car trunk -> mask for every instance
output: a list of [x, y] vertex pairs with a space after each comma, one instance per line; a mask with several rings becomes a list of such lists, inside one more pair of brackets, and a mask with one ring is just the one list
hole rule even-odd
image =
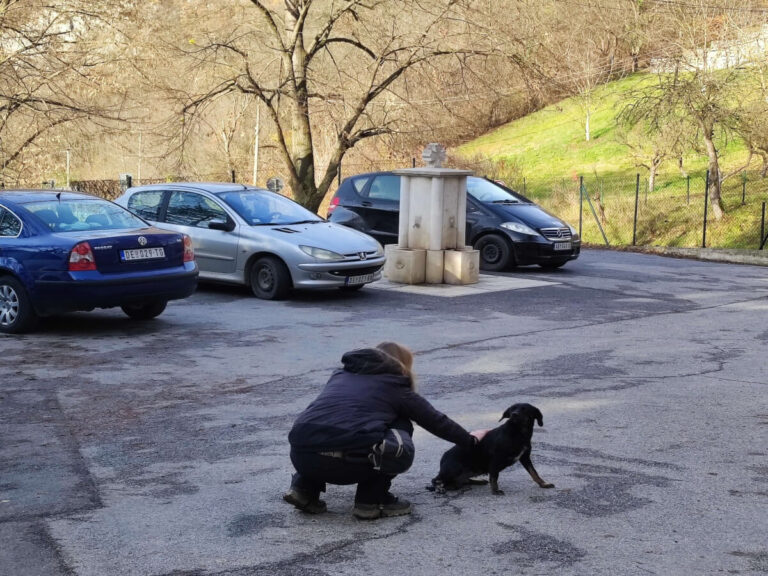
[[181, 266], [183, 262], [184, 249], [182, 236], [178, 233], [152, 228], [133, 230], [108, 230], [97, 232], [70, 233], [62, 234], [78, 242], [87, 241], [93, 253], [97, 268], [102, 274], [146, 271]]

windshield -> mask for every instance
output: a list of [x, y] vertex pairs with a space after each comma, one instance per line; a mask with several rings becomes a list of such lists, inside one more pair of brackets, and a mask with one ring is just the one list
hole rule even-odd
[[239, 216], [252, 226], [265, 225], [284, 225], [302, 223], [314, 223], [323, 221], [320, 217], [295, 202], [284, 196], [264, 190], [252, 189], [241, 190], [221, 193], [217, 195], [236, 211]]
[[148, 224], [122, 207], [107, 201], [96, 198], [90, 199], [69, 199], [38, 201], [29, 202], [24, 204], [26, 209], [35, 214], [39, 218], [54, 232], [86, 231], [138, 228], [146, 228]]
[[472, 197], [481, 202], [492, 203], [528, 203], [527, 199], [512, 192], [490, 181], [483, 178], [473, 177], [467, 177], [467, 191]]

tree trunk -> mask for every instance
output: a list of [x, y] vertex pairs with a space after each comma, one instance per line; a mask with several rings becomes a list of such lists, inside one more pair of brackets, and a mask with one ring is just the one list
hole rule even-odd
[[585, 137], [587, 142], [591, 141], [590, 140], [590, 111], [589, 102], [587, 102], [586, 112], [585, 131]]
[[291, 159], [294, 169], [291, 174], [291, 186], [294, 198], [298, 202], [312, 211], [317, 211], [322, 200], [317, 191], [314, 168], [313, 137], [310, 123], [309, 108], [309, 98], [307, 84], [306, 50], [303, 41], [303, 20], [297, 18], [290, 10], [286, 10], [285, 15], [286, 31], [296, 37], [295, 45], [291, 54], [291, 70], [295, 96], [294, 104], [291, 108]]
[[649, 173], [648, 186], [648, 191], [653, 192], [655, 188], [655, 182], [657, 175], [658, 169], [661, 162], [655, 158], [652, 159]]
[[713, 140], [713, 129], [704, 130], [704, 137], [708, 158], [709, 180], [707, 193], [709, 194], [709, 198], [716, 220], [721, 220], [724, 213], [721, 196], [721, 178], [718, 153]]

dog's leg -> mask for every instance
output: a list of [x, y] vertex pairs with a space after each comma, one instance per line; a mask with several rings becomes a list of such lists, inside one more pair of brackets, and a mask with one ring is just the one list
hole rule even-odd
[[553, 488], [554, 484], [546, 482], [540, 477], [532, 463], [530, 456], [532, 450], [528, 449], [519, 460], [534, 481], [542, 488]]
[[498, 481], [499, 471], [492, 469], [489, 472], [489, 481], [490, 487], [492, 494], [499, 495], [503, 495], [504, 493], [498, 486]]

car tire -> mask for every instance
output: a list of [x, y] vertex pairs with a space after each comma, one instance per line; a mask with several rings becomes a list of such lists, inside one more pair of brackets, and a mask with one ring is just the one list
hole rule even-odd
[[150, 320], [160, 315], [165, 309], [167, 305], [167, 301], [157, 301], [153, 302], [120, 306], [125, 314], [134, 320]]
[[21, 282], [12, 276], [2, 276], [0, 280], [0, 333], [18, 334], [30, 331], [37, 325], [38, 318], [26, 290]]
[[514, 258], [510, 244], [503, 238], [495, 234], [491, 234], [482, 237], [474, 246], [480, 253], [480, 269], [490, 271], [500, 271], [508, 268], [514, 265]]
[[559, 268], [563, 266], [566, 262], [548, 262], [546, 263], [540, 263], [539, 265], [542, 269], [549, 270], [554, 270]]
[[250, 277], [250, 282], [251, 288], [255, 296], [262, 299], [271, 300], [277, 300], [284, 299], [287, 295], [291, 287], [291, 279], [289, 271], [283, 262], [276, 257], [268, 256], [264, 256], [255, 261], [251, 268]]

